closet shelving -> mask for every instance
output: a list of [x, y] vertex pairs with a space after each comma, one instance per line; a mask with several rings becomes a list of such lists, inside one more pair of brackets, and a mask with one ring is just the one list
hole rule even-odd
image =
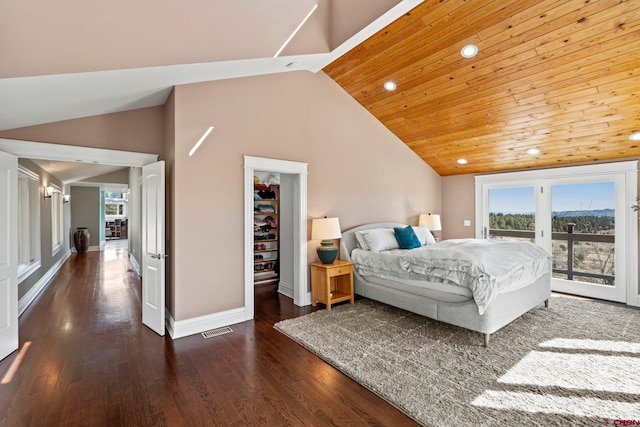
[[272, 185], [254, 184], [254, 204], [254, 284], [258, 285], [274, 283], [279, 281], [279, 231], [280, 219], [279, 214], [280, 208], [279, 204], [280, 190], [279, 185]]

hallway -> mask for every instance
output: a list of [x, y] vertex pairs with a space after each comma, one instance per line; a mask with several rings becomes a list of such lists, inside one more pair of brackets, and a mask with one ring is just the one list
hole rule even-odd
[[157, 335], [141, 323], [140, 280], [129, 268], [126, 249], [120, 248], [71, 256], [49, 285], [20, 318], [20, 349], [0, 363], [0, 426], [186, 426], [259, 425], [416, 425], [397, 410], [273, 329], [273, 322], [310, 312], [312, 307], [296, 308], [288, 298], [280, 296], [270, 285], [256, 289], [256, 320], [232, 326], [233, 333], [207, 339], [196, 335], [175, 340]]

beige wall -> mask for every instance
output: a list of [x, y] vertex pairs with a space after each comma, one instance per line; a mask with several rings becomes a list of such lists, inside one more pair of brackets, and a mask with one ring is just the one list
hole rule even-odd
[[34, 126], [0, 131], [0, 137], [3, 138], [98, 148], [103, 148], [145, 153], [157, 153], [162, 154], [164, 107], [158, 106], [116, 113], [69, 120]]
[[[444, 239], [471, 238], [475, 237], [475, 182], [474, 175], [442, 176], [442, 214], [441, 218], [442, 224], [442, 234]], [[467, 227], [463, 225], [464, 220], [471, 220], [471, 226]]]
[[48, 271], [51, 267], [63, 257], [67, 256], [69, 245], [69, 233], [64, 232], [65, 240], [63, 244], [63, 249], [52, 256], [52, 224], [51, 199], [44, 200], [43, 195], [43, 187], [53, 184], [59, 186], [62, 190], [63, 186], [58, 179], [48, 173], [33, 162], [27, 159], [19, 159], [18, 163], [25, 168], [39, 175], [40, 181], [40, 241], [41, 267], [35, 271], [18, 285], [18, 298], [21, 299]]
[[[441, 210], [441, 179], [436, 173], [323, 73], [316, 74], [299, 72], [180, 86], [175, 89], [175, 148], [171, 169], [173, 212], [171, 237], [173, 241], [172, 314], [177, 321], [240, 307], [244, 304], [243, 253], [243, 154], [309, 163], [308, 184], [308, 217], [339, 216], [343, 229], [372, 221], [395, 221], [416, 223], [419, 212]], [[215, 129], [192, 158], [187, 153], [208, 127], [214, 125]], [[316, 256], [311, 247], [309, 262]]]
[[[308, 218], [330, 215], [339, 216], [343, 230], [372, 221], [396, 221], [416, 224], [418, 213], [442, 211], [441, 178], [399, 140], [323, 73], [296, 72], [276, 75], [219, 81], [177, 87], [163, 107], [99, 116], [1, 132], [2, 137], [142, 152], [158, 153], [166, 161], [167, 189], [167, 304], [174, 319], [178, 321], [240, 307], [244, 304], [243, 253], [243, 154], [309, 163], [308, 186]], [[207, 128], [212, 125], [216, 128], [192, 158], [187, 153]], [[315, 247], [309, 245], [309, 261], [315, 260]]]
[[101, 205], [100, 194], [100, 188], [94, 187], [71, 186], [71, 196], [70, 200], [71, 218], [71, 224], [73, 234], [78, 227], [87, 227], [90, 234], [90, 247], [98, 247], [100, 244], [101, 229], [103, 226], [100, 221], [100, 209]]

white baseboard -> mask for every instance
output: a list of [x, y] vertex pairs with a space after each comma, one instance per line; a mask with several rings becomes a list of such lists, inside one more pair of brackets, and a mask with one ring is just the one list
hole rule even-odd
[[[281, 281], [278, 287], [278, 293], [295, 300], [294, 295], [294, 287]], [[302, 302], [302, 306], [306, 306], [311, 305], [311, 292], [309, 292], [303, 297]]]
[[46, 287], [64, 263], [70, 256], [72, 252], [68, 251], [40, 278], [18, 302], [18, 317], [22, 314], [35, 299]]
[[278, 293], [279, 293], [283, 295], [292, 299], [294, 298], [294, 289], [293, 285], [288, 284], [284, 282], [280, 281], [278, 285]]
[[179, 321], [175, 321], [170, 313], [166, 309], [167, 330], [172, 339], [176, 339], [214, 329], [250, 320], [252, 317], [247, 318], [245, 308], [241, 307], [236, 309], [229, 310], [222, 312]]
[[140, 271], [141, 271], [139, 263], [137, 261], [134, 256], [130, 254], [129, 257], [129, 261], [131, 266], [138, 276], [139, 278], [141, 275]]
[[311, 305], [311, 293], [309, 290], [305, 296], [303, 303], [303, 306], [306, 306]]
[[635, 299], [633, 298], [629, 298], [631, 299], [627, 302], [627, 306], [628, 305], [636, 307], [640, 307], [640, 295], [635, 295]]

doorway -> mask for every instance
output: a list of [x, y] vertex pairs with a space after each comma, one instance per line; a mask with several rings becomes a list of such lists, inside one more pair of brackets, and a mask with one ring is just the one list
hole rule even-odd
[[[156, 161], [158, 156], [154, 154], [127, 152], [115, 150], [102, 149], [35, 142], [0, 138], [0, 152], [5, 152], [22, 159], [49, 160], [67, 162], [89, 163], [120, 166], [135, 166], [139, 167]], [[54, 265], [41, 278], [37, 285], [42, 282], [42, 288], [35, 286], [31, 289], [39, 292], [48, 282], [47, 277], [51, 277], [59, 266]], [[11, 253], [17, 253], [17, 239], [11, 246]], [[17, 304], [18, 297], [17, 292], [10, 298]], [[70, 229], [70, 222], [66, 221], [64, 227]], [[14, 320], [17, 322], [17, 312]], [[23, 300], [30, 295], [26, 294]], [[37, 295], [34, 291], [33, 298]]]
[[253, 204], [255, 171], [276, 173], [287, 175], [291, 180], [291, 197], [292, 205], [291, 228], [293, 245], [291, 255], [293, 275], [293, 299], [296, 306], [310, 305], [310, 297], [307, 282], [307, 256], [306, 252], [307, 232], [307, 163], [248, 156], [244, 156], [244, 260], [245, 315], [247, 320], [253, 318], [254, 311], [254, 252], [254, 217]]

